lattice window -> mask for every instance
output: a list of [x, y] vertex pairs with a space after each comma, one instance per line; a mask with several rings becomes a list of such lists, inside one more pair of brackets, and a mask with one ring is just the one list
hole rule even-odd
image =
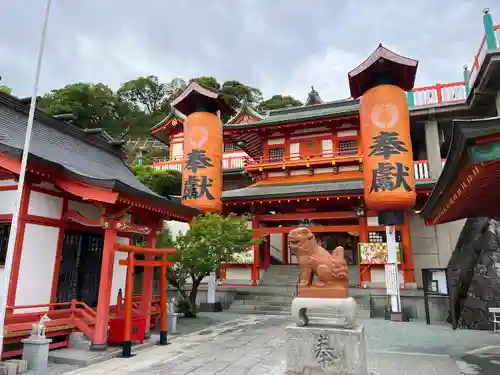
[[[368, 236], [369, 242], [376, 243], [383, 243], [387, 241], [386, 232], [384, 231], [375, 231], [373, 232], [368, 232]], [[396, 242], [401, 242], [401, 235], [400, 231], [396, 231]]]
[[352, 155], [357, 153], [357, 140], [355, 139], [351, 139], [349, 140], [340, 140], [338, 143], [338, 150], [341, 155]]
[[241, 150], [241, 147], [239, 146], [235, 143], [224, 143], [224, 152], [232, 152]]
[[282, 161], [284, 157], [285, 151], [285, 149], [283, 148], [272, 148], [270, 149], [269, 150], [269, 161], [273, 162]]
[[4, 266], [5, 262], [6, 256], [9, 238], [11, 224], [0, 224], [0, 265]]

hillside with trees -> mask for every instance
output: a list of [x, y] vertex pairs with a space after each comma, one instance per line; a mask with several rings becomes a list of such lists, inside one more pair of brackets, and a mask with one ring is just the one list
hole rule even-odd
[[[150, 128], [161, 121], [170, 111], [170, 103], [189, 83], [180, 78], [175, 78], [168, 82], [161, 82], [157, 76], [150, 75], [135, 78], [124, 83], [115, 91], [104, 83], [72, 83], [44, 94], [38, 102], [38, 107], [51, 115], [72, 115], [71, 123], [83, 128], [102, 128], [112, 135], [117, 136], [127, 130], [127, 137], [132, 139], [145, 138], [149, 135]], [[260, 90], [235, 80], [219, 83], [215, 77], [205, 76], [191, 79], [201, 85], [210, 89], [218, 91], [234, 108], [246, 97], [262, 114], [270, 110], [303, 104], [291, 96], [275, 95], [265, 101]]]

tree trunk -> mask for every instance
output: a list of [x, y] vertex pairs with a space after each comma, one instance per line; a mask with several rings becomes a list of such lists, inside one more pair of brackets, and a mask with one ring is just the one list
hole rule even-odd
[[[188, 301], [190, 309], [190, 313], [189, 317], [196, 317], [197, 313], [196, 299], [200, 282], [195, 279], [192, 284], [192, 288], [189, 294], [189, 301]], [[187, 313], [186, 316], [188, 316]]]

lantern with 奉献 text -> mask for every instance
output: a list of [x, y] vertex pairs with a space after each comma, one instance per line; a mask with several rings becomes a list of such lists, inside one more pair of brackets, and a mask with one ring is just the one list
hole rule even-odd
[[364, 173], [364, 187], [365, 203], [370, 210], [377, 211], [403, 211], [414, 206], [416, 198], [414, 183], [413, 157], [409, 123], [409, 115], [406, 95], [404, 91], [395, 85], [379, 85], [370, 89], [363, 95], [360, 105], [361, 139], [361, 149], [363, 157]]
[[352, 96], [356, 98], [360, 97], [360, 118], [361, 150], [363, 157], [364, 185], [364, 200], [368, 209], [379, 213], [379, 222], [383, 225], [393, 225], [402, 223], [404, 211], [414, 207], [416, 199], [412, 144], [411, 144], [408, 100], [405, 92], [413, 88], [418, 61], [400, 56], [380, 45], [376, 51], [359, 66], [349, 73], [349, 82]]
[[171, 103], [172, 107], [187, 115], [183, 127], [184, 137], [182, 183], [181, 199], [183, 204], [198, 209], [202, 212], [220, 213], [222, 209], [222, 165], [223, 143], [223, 127], [220, 117], [220, 112], [231, 111], [219, 94], [204, 88], [195, 82], [191, 82], [189, 86]]

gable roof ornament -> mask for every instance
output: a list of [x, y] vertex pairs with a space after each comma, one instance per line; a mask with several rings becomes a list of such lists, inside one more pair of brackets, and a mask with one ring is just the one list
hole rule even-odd
[[219, 110], [221, 114], [226, 113], [232, 114], [235, 112], [220, 93], [206, 88], [196, 82], [192, 81], [182, 93], [170, 103], [171, 107], [178, 110], [185, 115], [188, 116], [192, 113], [200, 111], [215, 113]]
[[306, 106], [310, 105], [323, 104], [324, 102], [321, 98], [319, 94], [314, 88], [314, 86], [311, 86], [311, 90], [308, 95], [305, 105]]
[[378, 77], [384, 77], [386, 81], [399, 87], [406, 91], [413, 89], [418, 65], [418, 61], [410, 58], [399, 55], [386, 48], [380, 43], [377, 49], [363, 62], [357, 67], [348, 73], [348, 77], [351, 95], [354, 98], [359, 98], [370, 88], [383, 82], [377, 82]]
[[262, 115], [251, 105], [250, 100], [249, 94], [245, 94], [242, 100], [239, 108], [236, 114], [227, 121], [226, 124], [231, 124], [237, 122], [237, 120], [246, 114], [256, 119], [256, 120], [260, 120], [264, 119], [265, 116]]

